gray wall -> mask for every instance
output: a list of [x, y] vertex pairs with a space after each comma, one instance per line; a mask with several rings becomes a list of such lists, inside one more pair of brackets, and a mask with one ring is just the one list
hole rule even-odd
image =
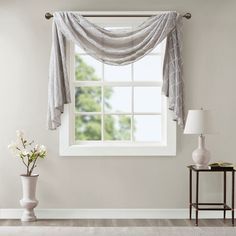
[[[98, 0], [37, 1], [23, 0], [0, 0], [0, 99], [1, 103], [0, 112], [0, 208], [18, 208], [21, 195], [21, 187], [19, 175], [23, 172], [23, 167], [18, 159], [12, 156], [7, 149], [7, 145], [15, 136], [15, 129], [24, 129], [31, 137], [48, 147], [48, 155], [47, 160], [40, 162], [37, 170], [40, 175], [38, 187], [38, 197], [41, 208], [186, 208], [188, 199], [188, 173], [185, 165], [191, 164], [191, 153], [197, 144], [197, 137], [182, 134], [182, 130], [178, 128], [177, 141], [177, 157], [147, 157], [137, 158], [133, 157], [89, 158], [63, 158], [58, 156], [58, 131], [52, 132], [46, 130], [48, 68], [51, 40], [51, 21], [44, 20], [44, 15], [46, 11], [67, 10], [101, 11], [110, 10], [114, 11], [133, 10], [176, 10], [180, 12], [191, 12], [193, 16], [191, 20], [184, 20], [184, 72], [186, 109], [203, 107], [215, 110], [217, 114], [215, 117], [219, 123], [219, 134], [207, 137], [207, 144], [212, 153], [212, 160], [220, 160], [235, 161], [236, 107], [235, 109], [236, 95], [235, 91], [236, 83], [235, 73], [236, 63], [236, 20], [235, 16], [236, 4], [235, 0], [224, 1], [220, 0], [138, 0]], [[202, 189], [211, 191], [200, 196], [203, 200], [217, 200], [221, 198], [216, 195], [220, 191], [221, 183], [220, 175], [215, 176], [202, 176]]]

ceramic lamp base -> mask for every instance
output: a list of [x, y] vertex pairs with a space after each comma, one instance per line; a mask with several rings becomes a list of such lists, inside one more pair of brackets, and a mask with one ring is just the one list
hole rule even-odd
[[197, 167], [199, 168], [208, 166], [210, 159], [210, 153], [205, 147], [205, 137], [202, 135], [201, 134], [198, 138], [198, 148], [193, 151], [192, 156], [194, 162]]

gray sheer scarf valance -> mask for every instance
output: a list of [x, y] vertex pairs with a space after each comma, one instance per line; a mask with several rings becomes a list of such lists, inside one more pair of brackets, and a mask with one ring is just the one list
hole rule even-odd
[[150, 17], [143, 23], [139, 26], [130, 30], [107, 30], [96, 25], [90, 22], [82, 16], [74, 12], [55, 12], [53, 22], [53, 35], [49, 74], [48, 119], [48, 128], [53, 130], [60, 126], [61, 122], [61, 114], [64, 110], [64, 105], [71, 102], [68, 76], [67, 69], [66, 40], [70, 40], [81, 47], [94, 58], [107, 64], [116, 65], [124, 65], [135, 62], [143, 57], [158, 45], [163, 39], [167, 38], [166, 49], [163, 70], [163, 84], [162, 91], [169, 99], [169, 109], [173, 110], [174, 114], [174, 119], [177, 120], [179, 125], [183, 126], [184, 122], [183, 95], [182, 65], [181, 50], [182, 46], [181, 32], [182, 18], [177, 12], [170, 12], [164, 13]]

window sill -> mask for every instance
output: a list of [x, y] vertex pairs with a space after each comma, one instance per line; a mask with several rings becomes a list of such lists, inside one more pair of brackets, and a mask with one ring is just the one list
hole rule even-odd
[[174, 146], [170, 147], [164, 146], [131, 146], [133, 145], [127, 146], [106, 146], [104, 145], [100, 146], [76, 145], [72, 145], [66, 148], [60, 148], [60, 156], [88, 156], [86, 157], [93, 156], [108, 156], [106, 157], [113, 156], [175, 156], [176, 154], [176, 149]]

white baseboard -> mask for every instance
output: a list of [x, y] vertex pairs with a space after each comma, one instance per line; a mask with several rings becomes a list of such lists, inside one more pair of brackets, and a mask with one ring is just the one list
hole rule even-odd
[[[34, 209], [38, 219], [188, 219], [189, 215], [188, 209]], [[0, 209], [0, 219], [20, 219], [23, 211], [22, 209]], [[199, 212], [199, 219], [203, 218], [214, 219], [223, 217], [223, 212], [208, 211]], [[230, 218], [231, 216], [230, 212], [227, 212], [227, 217]], [[193, 210], [193, 218], [195, 215], [195, 210]]]

